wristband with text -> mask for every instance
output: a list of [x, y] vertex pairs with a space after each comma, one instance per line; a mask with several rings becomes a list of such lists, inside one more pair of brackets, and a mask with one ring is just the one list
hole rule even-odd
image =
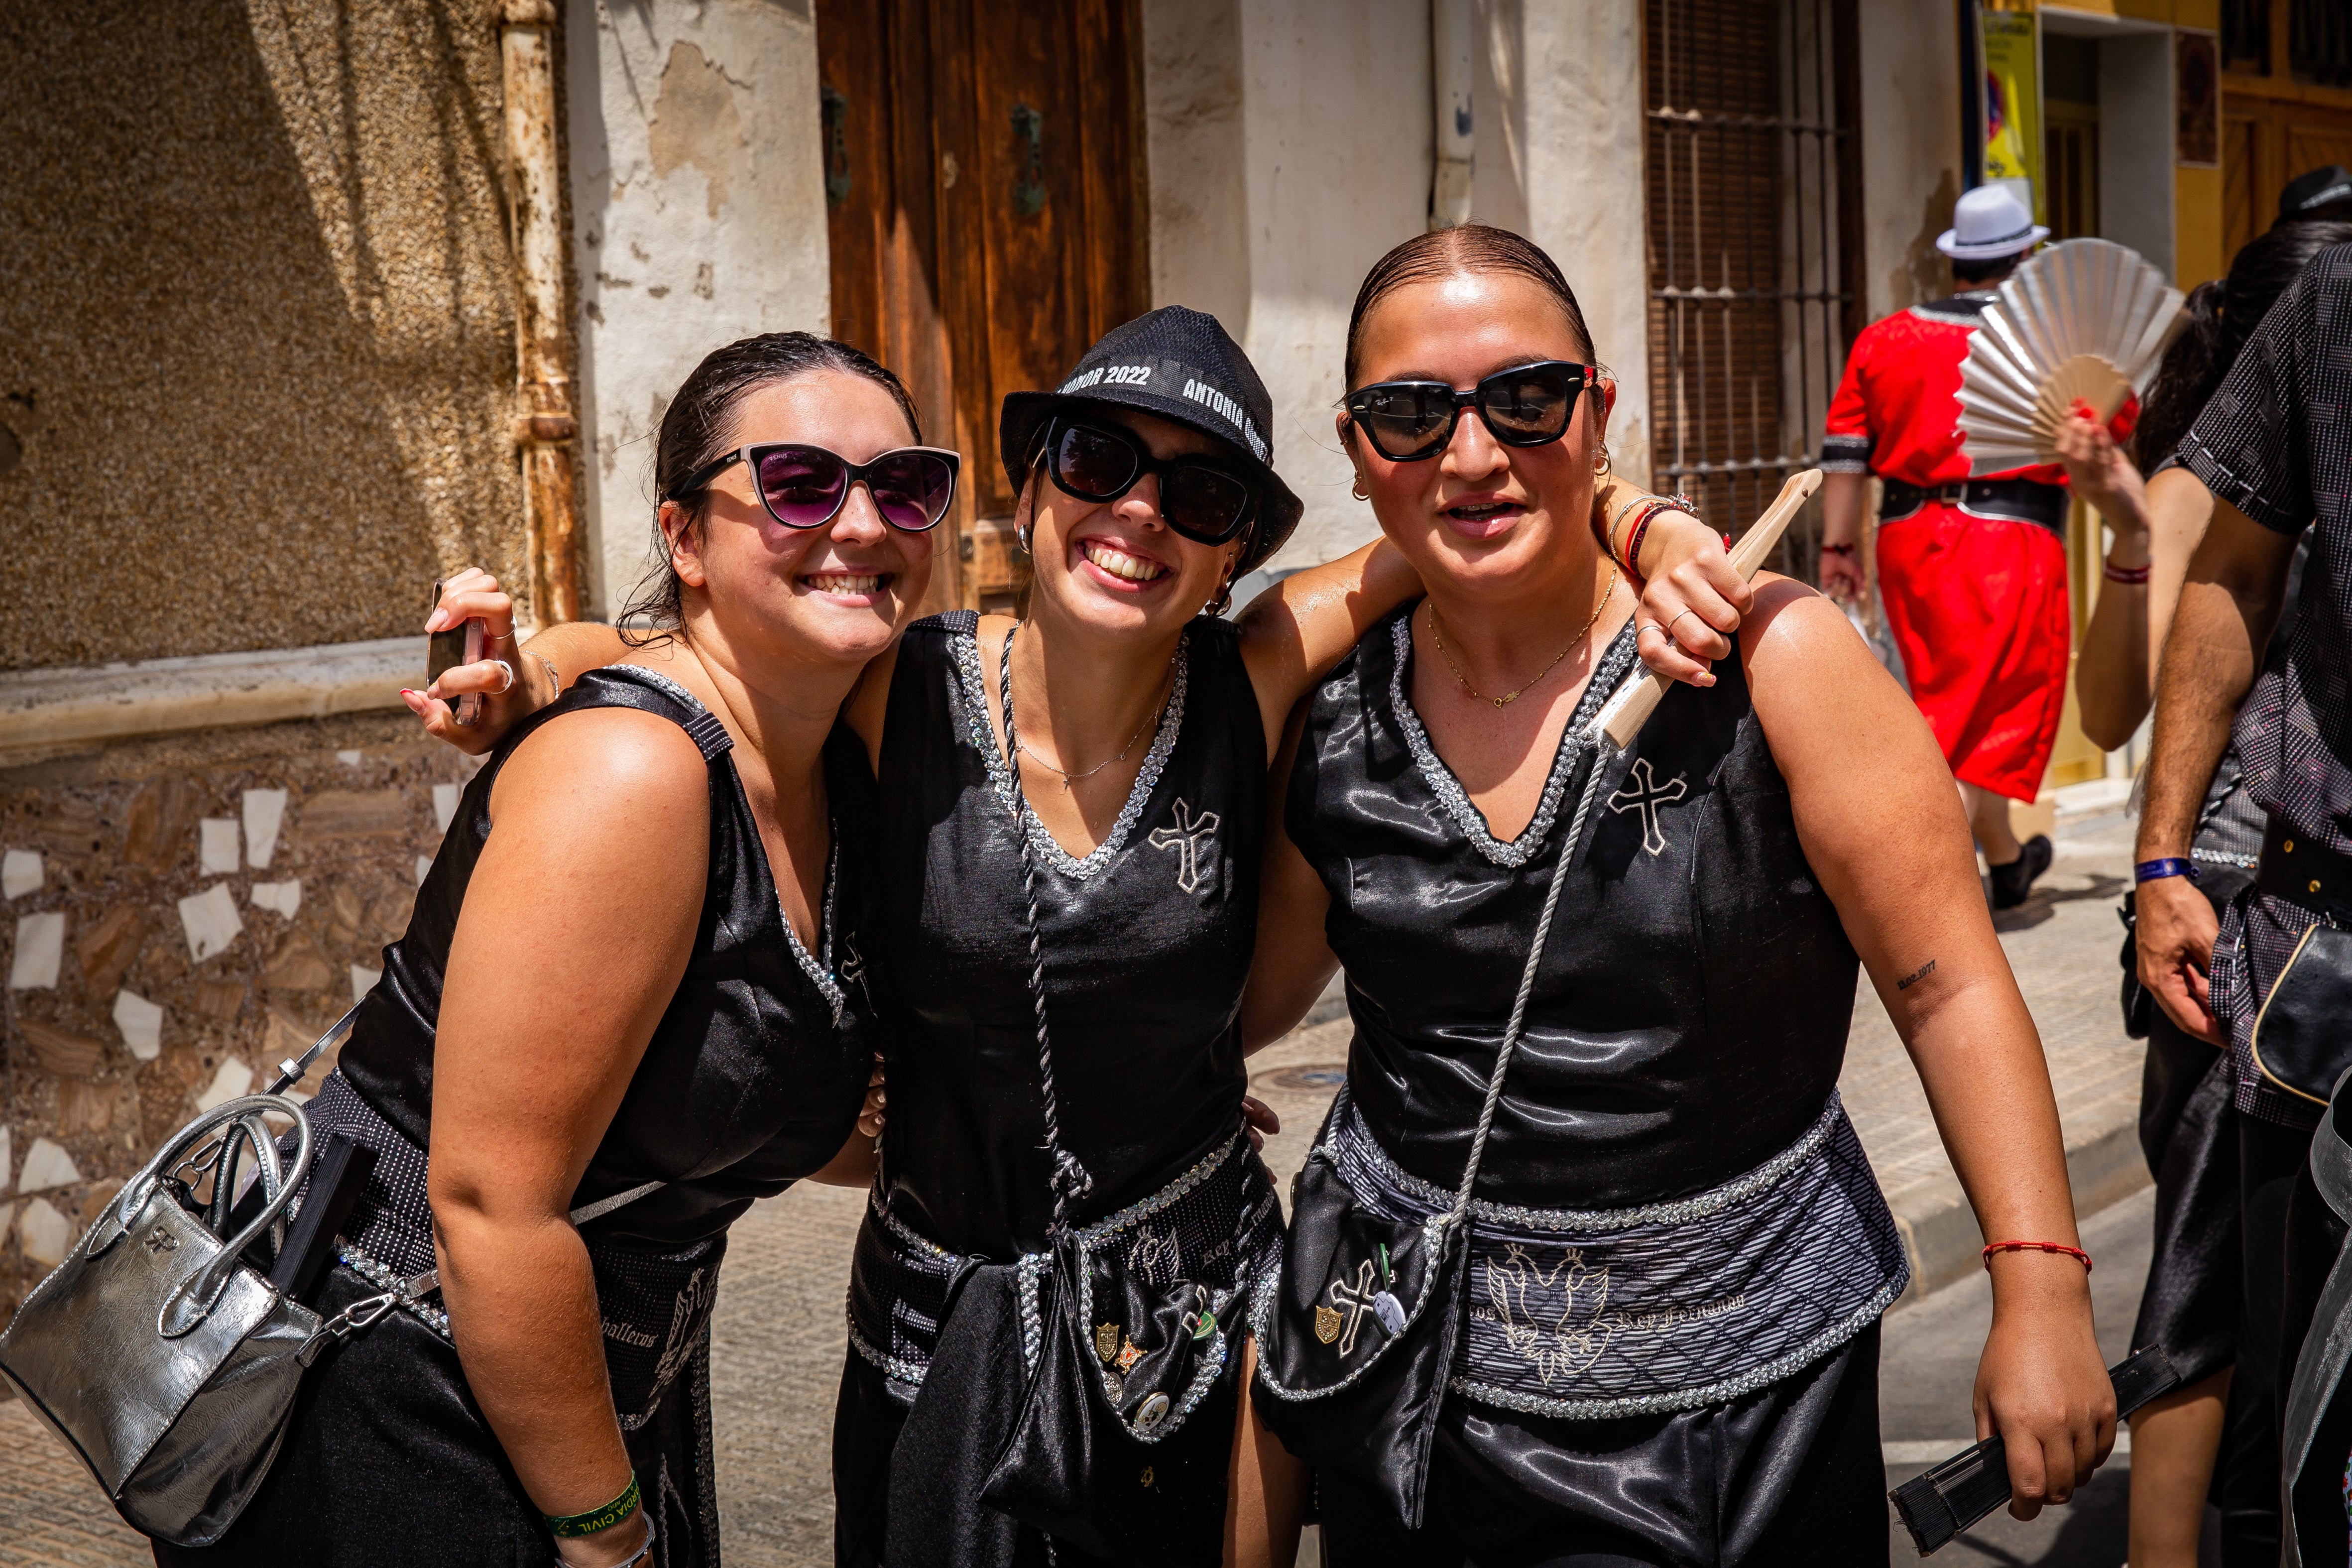
[[543, 1521], [552, 1535], [559, 1538], [576, 1538], [597, 1533], [619, 1524], [638, 1510], [641, 1499], [638, 1482], [633, 1471], [626, 1488], [614, 1500], [602, 1507], [581, 1513], [562, 1517], [542, 1515]]
[[2193, 882], [2200, 879], [2199, 871], [2190, 859], [2180, 858], [2162, 858], [2136, 863], [2134, 869], [2134, 881], [2136, 885], [2175, 877], [2185, 877]]

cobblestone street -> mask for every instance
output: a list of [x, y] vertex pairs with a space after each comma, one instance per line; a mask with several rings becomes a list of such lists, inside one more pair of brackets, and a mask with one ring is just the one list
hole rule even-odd
[[[814, 1568], [830, 1563], [829, 1426], [845, 1336], [841, 1300], [862, 1194], [806, 1186], [753, 1210], [733, 1233], [718, 1309], [714, 1362], [719, 1477], [729, 1562], [737, 1568]], [[2116, 999], [2120, 931], [2113, 912], [2127, 871], [2130, 825], [2118, 812], [2062, 822], [2058, 863], [2026, 906], [2001, 918], [2003, 940], [2041, 1029], [2059, 1092], [2080, 1204], [2092, 1208], [2128, 1196], [2147, 1180], [2132, 1136], [2141, 1052], [2120, 1035]], [[1922, 1253], [1937, 1253], [1937, 1224], [1958, 1193], [1916, 1080], [1884, 1012], [1864, 984], [1843, 1082], [1846, 1100], [1884, 1185]], [[0, 1564], [94, 1565], [147, 1562], [142, 1542], [119, 1523], [78, 1468], [17, 1403], [0, 1405], [0, 1462], [14, 1482], [0, 1501]], [[1253, 1061], [1253, 1084], [1284, 1116], [1285, 1129], [1265, 1152], [1283, 1184], [1300, 1161], [1344, 1065], [1349, 1028], [1343, 1016], [1305, 1026]], [[2120, 1532], [2054, 1509], [2033, 1525], [2001, 1524], [1997, 1553], [1972, 1561], [2114, 1564], [2122, 1555]], [[2140, 1265], [2119, 1238], [2118, 1268], [2101, 1270], [2103, 1329], [2127, 1330]], [[1920, 1451], [1949, 1436], [1955, 1448], [1972, 1437], [1963, 1393], [1943, 1432], [1929, 1415], [1890, 1423], [1889, 1436]], [[1958, 1342], [1982, 1326], [1938, 1296], [1927, 1310], [1946, 1312], [1956, 1325], [1933, 1349], [1973, 1367], [1974, 1349]], [[1909, 1337], [1890, 1329], [1883, 1383], [1900, 1388]], [[2101, 1234], [2145, 1229], [2145, 1201], [2116, 1212]], [[2095, 1495], [2117, 1491], [2123, 1467]], [[2121, 1519], [2111, 1500], [2098, 1517]]]

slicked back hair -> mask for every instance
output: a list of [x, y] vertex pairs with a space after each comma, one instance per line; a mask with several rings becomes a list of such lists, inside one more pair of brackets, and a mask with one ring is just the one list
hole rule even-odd
[[659, 641], [683, 626], [682, 584], [671, 563], [669, 544], [659, 528], [659, 501], [678, 500], [699, 527], [706, 505], [703, 493], [676, 494], [674, 488], [728, 448], [721, 445], [733, 434], [736, 408], [760, 387], [825, 370], [860, 376], [887, 391], [906, 417], [915, 445], [922, 443], [919, 417], [911, 397], [897, 375], [866, 354], [845, 343], [802, 331], [759, 334], [739, 340], [707, 354], [672, 397], [662, 417], [656, 450], [655, 559], [621, 613], [620, 623], [635, 625], [637, 635], [624, 631], [625, 641]]
[[1367, 318], [1384, 297], [1399, 288], [1458, 274], [1508, 273], [1530, 279], [1554, 299], [1588, 359], [1594, 354], [1593, 342], [1575, 296], [1558, 265], [1538, 245], [1514, 232], [1491, 226], [1469, 224], [1426, 232], [1401, 243], [1377, 261], [1366, 275], [1352, 309], [1346, 342], [1345, 374], [1350, 392], [1358, 386], [1362, 337]]

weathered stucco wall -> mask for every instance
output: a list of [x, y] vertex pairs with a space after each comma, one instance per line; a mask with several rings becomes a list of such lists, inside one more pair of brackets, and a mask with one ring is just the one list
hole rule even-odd
[[277, 1062], [306, 1047], [375, 977], [382, 948], [405, 927], [421, 862], [434, 853], [467, 761], [423, 735], [404, 714], [364, 715], [139, 742], [0, 772], [0, 894], [7, 1040], [0, 1083], [0, 1322], [160, 1142], [203, 1108], [267, 1082]]
[[149, 5], [115, 4], [0, 7], [0, 49], [15, 89], [0, 95], [0, 509], [9, 520], [0, 566], [0, 668], [18, 668], [354, 640], [413, 630], [442, 566], [481, 560], [512, 579], [520, 558], [520, 492], [506, 430], [513, 376], [513, 313], [499, 187], [500, 70], [492, 8], [468, 0], [377, 0], [357, 6], [310, 0], [184, 0]]
[[1867, 308], [1871, 320], [1952, 292], [1949, 265], [1934, 247], [1935, 238], [1952, 225], [1952, 211], [1962, 188], [1960, 72], [1957, 21], [1950, 7], [1918, 4], [1915, 0], [1864, 0], [1859, 8], [1862, 153]]
[[619, 610], [650, 559], [654, 439], [669, 398], [704, 354], [735, 339], [766, 331], [828, 331], [830, 302], [814, 27], [806, 0], [572, 0], [567, 5], [570, 160], [579, 302], [580, 384], [590, 608], [606, 617]]

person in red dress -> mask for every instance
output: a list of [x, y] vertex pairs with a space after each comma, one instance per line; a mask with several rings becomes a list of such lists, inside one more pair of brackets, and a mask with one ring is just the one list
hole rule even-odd
[[1960, 365], [1981, 313], [2000, 283], [2047, 234], [2007, 186], [1990, 185], [1964, 194], [1937, 247], [1951, 259], [1958, 294], [1885, 317], [1857, 336], [1826, 420], [1821, 585], [1836, 598], [1856, 599], [1865, 585], [1856, 549], [1869, 475], [1884, 481], [1876, 557], [1883, 602], [1913, 697], [1933, 729], [1962, 792], [1976, 837], [1990, 868], [1993, 907], [2020, 904], [2053, 858], [2045, 836], [2020, 845], [2009, 825], [2008, 801], [2036, 799], [2053, 749], [2063, 703], [2072, 631], [2063, 536], [2068, 500], [2063, 466], [2046, 464], [1971, 480], [1958, 434]]

